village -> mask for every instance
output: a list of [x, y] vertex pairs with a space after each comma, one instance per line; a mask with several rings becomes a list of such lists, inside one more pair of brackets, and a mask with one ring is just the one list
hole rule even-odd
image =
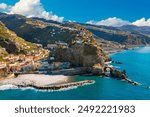
[[49, 53], [49, 51], [41, 48], [36, 49], [38, 50], [34, 50], [34, 52], [29, 53], [25, 55], [26, 54], [17, 54], [19, 55], [10, 54], [2, 59], [5, 59], [2, 61], [0, 61], [0, 72], [1, 76], [0, 77], [7, 77], [8, 75], [12, 75], [13, 73], [22, 72], [29, 72], [38, 68], [41, 67], [40, 60], [45, 58], [48, 57]]
[[[0, 78], [2, 79], [7, 77], [8, 78], [9, 76], [13, 77], [12, 73], [13, 74], [25, 74], [30, 73], [43, 74], [60, 74], [71, 73], [72, 75], [72, 71], [74, 74], [78, 74], [80, 70], [81, 69], [77, 69], [71, 68], [71, 66], [70, 62], [63, 62], [57, 61], [55, 60], [55, 56], [57, 48], [61, 46], [63, 48], [67, 48], [70, 46], [66, 43], [61, 42], [57, 42], [54, 44], [48, 44], [46, 48], [45, 46], [45, 49], [42, 48], [42, 45], [38, 44], [40, 45], [36, 44], [40, 47], [36, 50], [33, 50], [33, 52], [29, 52], [29, 53], [25, 55], [26, 54], [20, 54], [16, 55], [14, 54], [10, 54], [2, 59], [5, 59], [2, 61], [0, 61]], [[82, 43], [82, 41], [77, 41], [77, 43]], [[50, 57], [49, 55], [50, 53]]]

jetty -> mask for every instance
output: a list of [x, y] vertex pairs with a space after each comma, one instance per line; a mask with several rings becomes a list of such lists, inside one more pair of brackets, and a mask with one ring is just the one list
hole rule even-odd
[[17, 85], [19, 88], [30, 87], [40, 90], [56, 90], [67, 89], [68, 88], [81, 86], [90, 84], [94, 84], [96, 82], [92, 80], [86, 80], [84, 81], [75, 82], [71, 83], [67, 83], [58, 85], [52, 85], [42, 86], [28, 85]]

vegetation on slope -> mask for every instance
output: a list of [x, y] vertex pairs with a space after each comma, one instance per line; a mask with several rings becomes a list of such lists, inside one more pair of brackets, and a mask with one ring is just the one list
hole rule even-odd
[[117, 42], [121, 44], [130, 45], [143, 45], [150, 44], [150, 37], [147, 36], [140, 33], [135, 33], [133, 32], [120, 30], [119, 28], [112, 27], [102, 26], [86, 25], [84, 26], [98, 37], [101, 38], [103, 38], [105, 40]]
[[37, 48], [37, 46], [36, 45], [26, 41], [23, 39], [19, 37], [14, 33], [16, 32], [11, 31], [7, 28], [5, 26], [1, 21], [0, 24], [0, 45], [2, 48], [6, 48], [4, 49], [9, 53], [14, 53], [12, 54], [18, 53], [22, 53], [27, 54], [25, 53], [31, 52]]

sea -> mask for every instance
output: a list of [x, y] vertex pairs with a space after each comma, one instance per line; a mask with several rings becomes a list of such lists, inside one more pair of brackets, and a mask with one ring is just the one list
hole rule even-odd
[[139, 83], [141, 84], [139, 86], [135, 86], [124, 81], [111, 78], [107, 77], [91, 76], [77, 76], [73, 79], [74, 81], [87, 80], [96, 80], [95, 84], [78, 87], [75, 87], [58, 91], [44, 91], [36, 90], [32, 88], [25, 88], [19, 89], [16, 87], [9, 85], [4, 86], [0, 86], [0, 100], [150, 100], [150, 46], [145, 46], [147, 47], [141, 47], [135, 48], [132, 50], [128, 50], [110, 55], [113, 59], [114, 61], [118, 61], [124, 64], [112, 64], [118, 69], [123, 70], [125, 69], [128, 75], [129, 79], [130, 79]]

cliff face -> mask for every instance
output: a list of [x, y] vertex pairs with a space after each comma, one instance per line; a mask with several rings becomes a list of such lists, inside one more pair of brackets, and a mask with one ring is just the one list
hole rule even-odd
[[71, 66], [86, 67], [92, 67], [96, 64], [100, 63], [103, 67], [105, 61], [107, 58], [107, 56], [99, 46], [87, 43], [84, 43], [80, 44], [75, 44], [73, 45], [69, 48], [58, 48], [57, 52], [56, 53], [56, 58], [58, 61], [69, 62], [73, 65]]

